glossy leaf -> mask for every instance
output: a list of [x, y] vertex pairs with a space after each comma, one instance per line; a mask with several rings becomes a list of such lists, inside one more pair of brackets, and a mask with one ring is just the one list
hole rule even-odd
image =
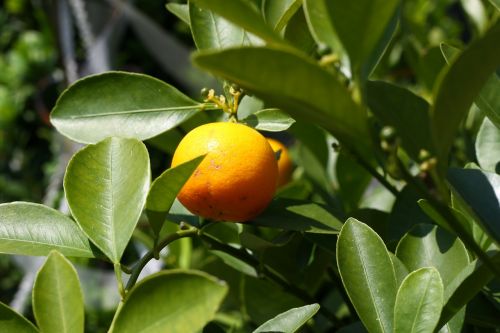
[[192, 116], [201, 109], [201, 105], [184, 95], [175, 88], [159, 80], [146, 75], [120, 72], [109, 72], [86, 77], [74, 83], [61, 94], [51, 114], [51, 121], [58, 131], [73, 140], [84, 143], [96, 143], [110, 136], [135, 138], [139, 140], [144, 140], [160, 134], [178, 125]]
[[258, 130], [276, 132], [287, 130], [294, 122], [296, 121], [284, 112], [278, 109], [264, 109], [256, 112], [241, 120], [241, 122], [246, 124]]
[[356, 209], [372, 178], [372, 176], [351, 156], [347, 153], [339, 153], [335, 165], [335, 172], [339, 187], [341, 198], [348, 210]]
[[257, 9], [252, 6], [249, 2], [241, 0], [234, 0], [230, 1], [222, 0], [190, 0], [201, 8], [208, 9], [249, 32], [261, 38], [268, 43], [279, 44], [286, 44], [273, 30], [269, 25], [267, 25]]
[[344, 225], [339, 235], [337, 243], [337, 261], [340, 274], [345, 288], [362, 322], [370, 332], [393, 332], [394, 304], [396, 298], [397, 284], [394, 268], [390, 257], [385, 245], [378, 235], [366, 225], [350, 217]]
[[443, 304], [443, 285], [438, 271], [434, 268], [422, 268], [409, 274], [401, 285], [396, 296], [394, 320], [394, 332], [408, 333], [421, 332], [432, 332], [438, 323]]
[[52, 250], [57, 250], [68, 256], [79, 257], [94, 257], [90, 243], [86, 236], [80, 229], [77, 224], [68, 217], [60, 212], [46, 206], [38, 204], [23, 202], [15, 202], [13, 203], [0, 204], [0, 252], [4, 253], [37, 256], [43, 256], [48, 254]]
[[500, 127], [496, 127], [488, 118], [485, 118], [477, 135], [476, 144], [475, 144], [477, 159], [482, 169], [486, 171], [500, 173]]
[[33, 288], [33, 309], [36, 320], [41, 332], [79, 333], [84, 331], [84, 309], [83, 296], [78, 276], [76, 271], [72, 264], [58, 252], [52, 251], [38, 273]]
[[306, 19], [313, 37], [315, 39], [316, 43], [326, 45], [335, 53], [343, 53], [343, 47], [336, 33], [328, 12], [327, 4], [327, 0], [304, 0], [303, 6]]
[[362, 73], [363, 77], [368, 77], [378, 61], [389, 42], [396, 27], [399, 14], [400, 0], [361, 0], [350, 2], [339, 0], [334, 0], [326, 1], [325, 2], [328, 14], [332, 24], [343, 46], [348, 54], [354, 73]]
[[143, 143], [133, 139], [108, 138], [94, 145], [89, 145], [75, 154], [69, 163], [64, 180], [64, 186], [67, 198], [72, 214], [82, 229], [100, 250], [114, 263], [118, 263], [137, 223], [145, 203], [150, 183], [150, 169], [148, 152]]
[[433, 148], [430, 125], [430, 119], [428, 114], [429, 104], [423, 99], [404, 88], [388, 83], [380, 81], [368, 81], [366, 86], [367, 102], [373, 113], [386, 125], [395, 128], [398, 137], [400, 137], [402, 145], [414, 160], [418, 160], [419, 154], [422, 149], [432, 152]]
[[216, 312], [228, 290], [226, 284], [205, 273], [196, 271], [170, 270], [151, 275], [140, 282], [129, 292], [122, 307], [115, 316], [109, 333], [149, 333], [162, 332], [166, 333], [187, 332], [196, 332], [202, 329], [207, 323], [213, 319]]
[[291, 309], [285, 312], [280, 314], [258, 327], [253, 333], [276, 332], [293, 333], [300, 329], [310, 319], [316, 314], [320, 307], [318, 304], [313, 304]]
[[146, 212], [150, 223], [153, 229], [154, 233], [158, 236], [169, 211], [178, 193], [194, 171], [204, 158], [204, 156], [201, 156], [175, 167], [167, 170], [154, 180], [147, 196], [146, 205]]
[[185, 23], [189, 25], [191, 25], [189, 13], [189, 8], [187, 4], [169, 3], [167, 3], [166, 6], [167, 10], [169, 11]]
[[453, 189], [464, 201], [469, 207], [471, 211], [478, 217], [489, 234], [500, 244], [500, 224], [497, 222], [500, 215], [500, 175], [490, 173], [475, 169], [463, 169], [451, 168], [448, 173], [448, 179]]
[[461, 240], [436, 226], [429, 224], [419, 224], [412, 228], [400, 241], [396, 250], [396, 255], [406, 266], [410, 271], [414, 271], [420, 268], [427, 267], [435, 267], [439, 272], [444, 285], [447, 286], [463, 268], [469, 264], [469, 256], [466, 249]]
[[27, 333], [35, 333], [39, 332], [38, 330], [31, 322], [4, 303], [0, 302], [0, 331], [4, 332]]
[[280, 32], [286, 25], [290, 19], [297, 11], [302, 5], [302, 0], [263, 0], [262, 4], [262, 8], [266, 21], [276, 32]]
[[193, 39], [198, 49], [220, 49], [254, 44], [258, 39], [251, 35], [246, 31], [240, 27], [230, 22], [224, 18], [212, 12], [211, 10], [198, 7], [193, 1], [189, 1], [189, 14]]
[[400, 259], [393, 254], [393, 253], [389, 252], [391, 259], [392, 263], [394, 267], [397, 283], [397, 287], [399, 288], [401, 284], [407, 276], [409, 272], [407, 268]]
[[[493, 73], [482, 87], [478, 95], [475, 99], [475, 103], [497, 128], [500, 128], [500, 94], [497, 93], [500, 89], [500, 79], [497, 73]], [[460, 54], [460, 50], [449, 45], [442, 43], [441, 48], [442, 52], [447, 62], [452, 63], [454, 58]]]
[[237, 84], [273, 105], [287, 111], [294, 118], [307, 119], [312, 122], [319, 124], [329, 131], [345, 145], [350, 146], [356, 145], [357, 149], [361, 151], [368, 151], [370, 146], [366, 112], [353, 101], [349, 93], [341, 82], [334, 76], [320, 67], [309, 59], [296, 53], [274, 48], [246, 48], [225, 50], [218, 52], [201, 52], [195, 55], [194, 60], [197, 65], [208, 70], [214, 74]]
[[267, 227], [313, 233], [334, 234], [338, 233], [342, 224], [333, 213], [328, 210], [326, 206], [312, 202], [278, 198], [274, 200], [264, 212], [252, 220], [252, 224]]
[[483, 36], [473, 42], [453, 60], [451, 64], [442, 71], [437, 81], [434, 93], [434, 104], [431, 108], [431, 114], [434, 143], [437, 150], [441, 173], [445, 172], [447, 157], [452, 145], [460, 123], [467, 113], [472, 103], [492, 74], [500, 65], [500, 29], [500, 21], [494, 24]]

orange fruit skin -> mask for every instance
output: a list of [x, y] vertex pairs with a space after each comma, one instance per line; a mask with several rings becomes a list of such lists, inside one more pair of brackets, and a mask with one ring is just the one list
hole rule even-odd
[[279, 176], [278, 183], [278, 187], [281, 187], [287, 184], [291, 180], [291, 176], [293, 168], [293, 164], [288, 153], [288, 148], [280, 142], [276, 140], [271, 138], [266, 138], [274, 152], [281, 150], [280, 157], [278, 161]]
[[188, 161], [198, 156], [206, 154], [206, 156], [178, 194], [179, 201], [192, 213], [203, 217], [221, 221], [228, 221], [243, 222], [256, 216], [264, 210], [273, 198], [278, 180], [278, 165], [273, 151], [264, 137], [255, 130], [244, 125], [235, 123], [220, 122], [206, 124], [198, 127], [189, 132], [180, 142], [173, 156], [172, 167]]

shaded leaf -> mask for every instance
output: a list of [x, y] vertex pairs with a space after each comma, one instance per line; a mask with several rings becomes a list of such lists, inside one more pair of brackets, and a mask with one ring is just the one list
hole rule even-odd
[[[478, 107], [491, 121], [497, 128], [500, 128], [500, 94], [497, 93], [500, 89], [500, 77], [495, 73], [493, 73], [482, 87], [474, 102]], [[441, 43], [441, 50], [447, 62], [452, 63], [454, 58], [460, 54], [460, 50], [454, 47], [444, 43]]]
[[204, 158], [203, 155], [192, 160], [169, 169], [162, 173], [152, 184], [146, 199], [146, 212], [150, 223], [155, 234], [158, 236], [169, 211], [178, 193], [194, 171]]
[[394, 304], [396, 298], [397, 284], [394, 267], [385, 245], [378, 235], [366, 225], [350, 217], [344, 225], [339, 235], [337, 243], [337, 261], [340, 274], [345, 288], [362, 322], [370, 332], [393, 332]]
[[145, 203], [150, 183], [150, 168], [148, 152], [143, 143], [133, 139], [109, 138], [94, 145], [89, 145], [75, 154], [69, 163], [64, 180], [64, 187], [71, 212], [82, 229], [101, 251], [114, 263], [118, 263], [137, 223]]
[[304, 13], [312, 35], [317, 44], [327, 45], [334, 53], [343, 53], [343, 48], [339, 40], [329, 15], [326, 0], [304, 0]]
[[296, 121], [284, 112], [278, 109], [264, 109], [256, 112], [241, 120], [241, 122], [250, 126], [258, 130], [267, 131], [277, 132], [286, 130]]
[[264, 212], [252, 220], [252, 224], [260, 226], [290, 230], [300, 231], [313, 233], [334, 234], [338, 233], [343, 224], [330, 212], [326, 206], [312, 202], [278, 198], [274, 200]]
[[409, 154], [414, 160], [418, 160], [419, 156], [420, 150], [424, 149], [429, 152], [433, 152], [430, 124], [430, 119], [428, 114], [429, 104], [423, 99], [404, 88], [388, 83], [380, 81], [368, 81], [366, 86], [367, 102], [370, 108], [373, 112], [384, 124], [395, 128], [397, 134], [401, 139], [402, 145]]
[[348, 2], [341, 0], [334, 0], [326, 1], [325, 2], [328, 14], [332, 24], [343, 46], [348, 54], [354, 73], [362, 73], [362, 77], [368, 77], [378, 61], [388, 44], [396, 27], [399, 14], [400, 0], [360, 0], [353, 2]]
[[8, 306], [1, 302], [0, 303], [0, 330], [3, 332], [28, 333], [35, 333], [39, 330], [28, 320], [24, 317]]
[[500, 215], [500, 175], [490, 173], [475, 169], [463, 169], [451, 168], [448, 173], [448, 179], [453, 189], [464, 201], [469, 208], [471, 212], [477, 216], [488, 233], [495, 239], [497, 243], [500, 243], [500, 224], [497, 222]]
[[295, 14], [302, 4], [302, 0], [263, 0], [262, 4], [262, 8], [266, 22], [277, 32], [280, 32], [287, 24], [291, 17]]
[[409, 274], [402, 283], [399, 289], [396, 297], [394, 319], [394, 332], [414, 333], [415, 332], [432, 332], [436, 326], [438, 322], [443, 304], [443, 285], [438, 271], [434, 268], [421, 268]]
[[303, 9], [299, 9], [290, 19], [290, 20], [285, 28], [284, 38], [290, 42], [293, 46], [301, 50], [307, 54], [313, 54], [316, 48], [316, 44], [314, 39], [311, 34], [307, 24], [306, 18]]
[[440, 165], [440, 172], [444, 173], [446, 166], [447, 157], [452, 145], [460, 123], [467, 113], [474, 99], [478, 95], [490, 76], [500, 65], [500, 29], [500, 21], [495, 24], [480, 38], [471, 43], [465, 50], [455, 57], [450, 65], [442, 71], [437, 81], [434, 96], [435, 102], [430, 113], [432, 121], [433, 137], [437, 152]]
[[108, 72], [101, 74], [89, 76], [74, 83], [62, 93], [51, 113], [51, 121], [58, 131], [73, 140], [85, 143], [96, 143], [107, 137], [128, 137], [143, 140], [156, 136], [178, 125], [192, 116], [201, 109], [201, 105], [184, 95], [175, 88], [159, 80], [146, 75], [121, 72]]
[[60, 212], [46, 206], [38, 204], [23, 202], [15, 202], [13, 203], [0, 204], [0, 252], [3, 253], [38, 256], [43, 256], [48, 254], [52, 250], [56, 250], [68, 256], [79, 257], [94, 257], [89, 240], [76, 224], [68, 217]]
[[64, 256], [54, 250], [50, 254], [38, 273], [33, 288], [33, 311], [38, 325], [43, 332], [78, 333], [84, 331], [84, 309], [83, 296], [77, 272], [73, 266]]
[[116, 314], [110, 332], [121, 333], [151, 333], [162, 332], [166, 333], [187, 332], [196, 332], [202, 329], [207, 323], [213, 319], [216, 312], [228, 290], [226, 284], [205, 273], [196, 271], [170, 270], [160, 272], [146, 278], [140, 282], [130, 291], [121, 309]]
[[291, 309], [285, 312], [280, 314], [258, 327], [253, 333], [276, 332], [291, 333], [295, 332], [299, 329], [310, 319], [316, 314], [320, 307], [318, 304], [313, 304]]

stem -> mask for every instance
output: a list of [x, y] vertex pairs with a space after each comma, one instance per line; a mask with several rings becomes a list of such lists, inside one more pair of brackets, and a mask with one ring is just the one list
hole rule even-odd
[[158, 253], [172, 242], [181, 238], [188, 237], [193, 237], [198, 233], [198, 229], [194, 227], [190, 227], [189, 229], [184, 230], [180, 230], [174, 233], [168, 235], [166, 238], [159, 242], [157, 246], [153, 249], [147, 252], [134, 267], [132, 271], [131, 275], [125, 289], [125, 292], [128, 292], [135, 284], [141, 272], [148, 262], [154, 258], [155, 251], [159, 252]]
[[115, 275], [118, 285], [119, 292], [123, 301], [124, 298], [126, 293], [123, 285], [122, 275], [121, 264], [119, 263], [115, 263], [114, 265], [114, 269]]
[[349, 150], [349, 152], [361, 166], [362, 166], [374, 177], [387, 189], [395, 196], [399, 195], [399, 191], [382, 175], [376, 171], [376, 169], [371, 166], [368, 162], [363, 159], [361, 155], [354, 150]]
[[[257, 259], [245, 251], [233, 247], [222, 243], [207, 234], [200, 233], [199, 235], [201, 239], [208, 243], [211, 248], [228, 254], [236, 258], [237, 258], [253, 267], [267, 278], [282, 287], [286, 291], [294, 295], [309, 304], [313, 303], [317, 303], [315, 299], [302, 289], [298, 288], [284, 279], [279, 275], [270, 270], [266, 265], [261, 265]], [[340, 326], [341, 322], [334, 313], [330, 312], [326, 307], [320, 307], [320, 312], [334, 324]]]

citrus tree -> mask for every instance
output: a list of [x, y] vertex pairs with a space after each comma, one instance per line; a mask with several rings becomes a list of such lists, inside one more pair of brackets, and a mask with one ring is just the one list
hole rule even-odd
[[[269, 0], [194, 0], [184, 4], [169, 4], [166, 8], [189, 26], [197, 49], [191, 60], [220, 81], [204, 90], [196, 101], [169, 84], [146, 75], [112, 71], [80, 79], [61, 94], [51, 113], [51, 123], [63, 135], [84, 145], [69, 161], [63, 184], [71, 217], [37, 203], [19, 202], [0, 204], [0, 251], [4, 253], [47, 257], [33, 284], [34, 323], [0, 302], [0, 327], [2, 332], [84, 332], [84, 295], [73, 263], [100, 262], [114, 271], [119, 295], [109, 332], [432, 332], [479, 332], [499, 329], [500, 225], [500, 38], [499, 3], [474, 1], [481, 15], [464, 4], [475, 26], [474, 38], [464, 44], [444, 42], [425, 51], [416, 37], [423, 29], [410, 11], [425, 8], [425, 1], [403, 4], [398, 0]], [[172, 165], [152, 180], [149, 151], [156, 146], [172, 157]], [[403, 49], [415, 73], [410, 79], [394, 74]], [[143, 269], [153, 260], [163, 260], [165, 269], [144, 278]], [[258, 131], [286, 139], [287, 145], [269, 144]], [[145, 249], [131, 260], [125, 254], [138, 242]], [[290, 157], [297, 166], [292, 176]]]

